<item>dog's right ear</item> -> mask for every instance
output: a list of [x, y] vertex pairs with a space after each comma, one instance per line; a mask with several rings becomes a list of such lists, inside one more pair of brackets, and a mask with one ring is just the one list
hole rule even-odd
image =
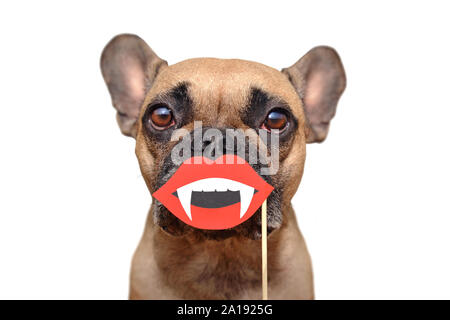
[[101, 71], [111, 96], [113, 105], [117, 111], [117, 120], [122, 133], [125, 135], [135, 137], [136, 135], [136, 123], [139, 116], [140, 109], [144, 100], [146, 93], [150, 88], [159, 72], [163, 68], [167, 66], [167, 62], [159, 58], [145, 42], [139, 36], [128, 34], [123, 34], [115, 37], [107, 44], [102, 53], [101, 58]]

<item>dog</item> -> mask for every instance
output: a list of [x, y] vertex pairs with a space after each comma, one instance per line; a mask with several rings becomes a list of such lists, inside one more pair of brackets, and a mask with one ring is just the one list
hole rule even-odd
[[[233, 59], [198, 58], [186, 60], [169, 66], [167, 62], [156, 55], [152, 49], [137, 35], [123, 34], [115, 37], [106, 45], [101, 56], [101, 71], [117, 113], [117, 121], [123, 134], [136, 139], [135, 151], [144, 180], [151, 194], [163, 185], [177, 169], [169, 155], [178, 142], [171, 139], [174, 130], [182, 128], [193, 134], [195, 121], [201, 121], [204, 126], [221, 130], [233, 128], [253, 131], [256, 136], [262, 131], [277, 132], [279, 143], [279, 168], [275, 174], [263, 178], [275, 188], [267, 201], [268, 231], [268, 290], [270, 299], [314, 299], [313, 276], [311, 261], [304, 239], [299, 229], [291, 202], [303, 175], [307, 143], [321, 142], [326, 138], [330, 123], [335, 114], [338, 101], [346, 86], [346, 77], [340, 57], [334, 49], [326, 46], [315, 47], [291, 66], [280, 71], [255, 62]], [[188, 225], [173, 215], [162, 203], [153, 198], [143, 235], [132, 260], [129, 299], [261, 299], [261, 214], [260, 209], [249, 219], [238, 226], [225, 230], [201, 230]], [[231, 154], [237, 150], [225, 150]]]

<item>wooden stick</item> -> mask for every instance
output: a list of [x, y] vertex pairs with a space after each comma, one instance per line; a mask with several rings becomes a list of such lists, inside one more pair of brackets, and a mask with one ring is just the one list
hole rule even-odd
[[268, 288], [267, 265], [267, 199], [262, 203], [261, 214], [262, 237], [262, 299], [267, 301], [268, 297]]

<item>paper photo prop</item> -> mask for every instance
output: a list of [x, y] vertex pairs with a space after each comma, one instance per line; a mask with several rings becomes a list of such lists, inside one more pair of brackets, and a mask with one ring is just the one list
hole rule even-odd
[[187, 224], [199, 229], [218, 230], [227, 229], [237, 226], [251, 217], [263, 203], [272, 191], [273, 187], [260, 177], [246, 161], [235, 155], [225, 155], [214, 160], [203, 157], [192, 157], [186, 160], [173, 175], [161, 188], [154, 192], [153, 196], [158, 200], [175, 216]]

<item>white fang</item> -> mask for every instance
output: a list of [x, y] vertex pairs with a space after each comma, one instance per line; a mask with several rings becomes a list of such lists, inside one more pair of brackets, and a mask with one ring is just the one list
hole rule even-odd
[[207, 178], [190, 183], [177, 189], [177, 194], [181, 204], [188, 218], [192, 221], [191, 208], [192, 191], [205, 191], [209, 192], [220, 191], [240, 191], [240, 218], [242, 218], [246, 213], [253, 198], [254, 192], [254, 188], [242, 183], [233, 180], [221, 178]]

